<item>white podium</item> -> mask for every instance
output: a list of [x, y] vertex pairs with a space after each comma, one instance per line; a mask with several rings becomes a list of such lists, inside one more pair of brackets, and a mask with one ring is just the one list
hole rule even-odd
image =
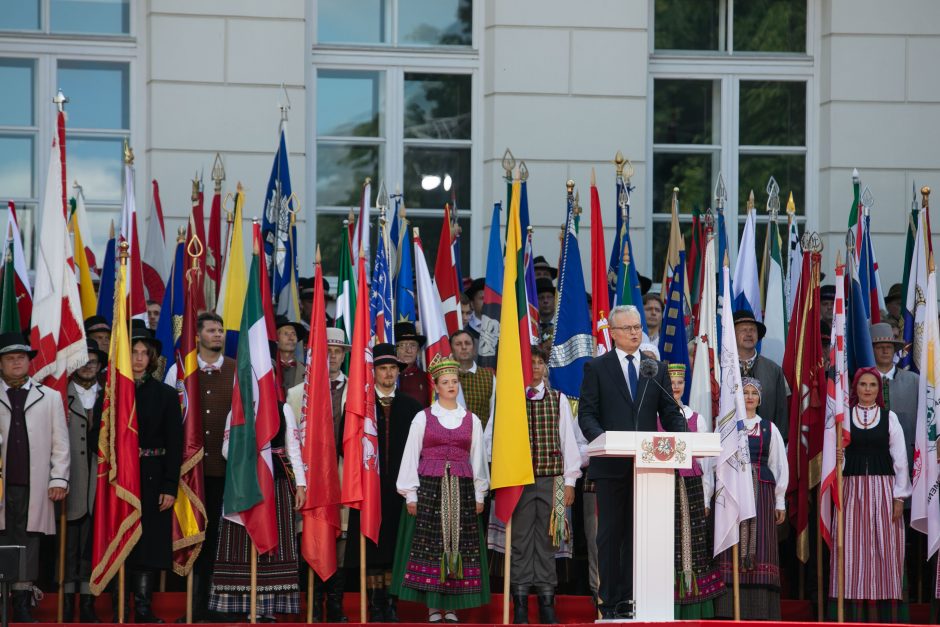
[[634, 510], [633, 570], [634, 622], [674, 621], [674, 498], [676, 469], [690, 469], [693, 457], [717, 457], [721, 450], [719, 433], [632, 432], [607, 431], [589, 444], [588, 452], [591, 457], [635, 457], [634, 472]]

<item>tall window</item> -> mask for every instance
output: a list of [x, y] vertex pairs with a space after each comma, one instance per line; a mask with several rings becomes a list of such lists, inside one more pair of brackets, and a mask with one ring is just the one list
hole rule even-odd
[[130, 0], [45, 0], [5, 0], [0, 11], [0, 31], [11, 31], [65, 34], [122, 35], [130, 35]]
[[352, 206], [358, 208], [363, 180], [369, 176], [373, 180], [373, 206], [382, 181], [390, 195], [401, 192], [411, 227], [419, 227], [426, 255], [433, 266], [441, 230], [444, 203], [456, 204], [461, 228], [462, 267], [469, 270], [471, 189], [473, 177], [474, 90], [479, 68], [478, 54], [473, 48], [473, 3], [467, 0], [323, 0], [317, 4], [315, 44], [312, 69], [315, 88], [315, 153], [316, 233], [327, 273], [335, 273], [339, 247], [342, 219]]
[[[759, 223], [768, 222], [766, 184], [772, 175], [778, 183], [781, 197], [780, 230], [784, 235], [786, 197], [792, 192], [799, 222], [805, 225], [808, 193], [815, 180], [807, 163], [815, 157], [807, 152], [810, 145], [814, 59], [807, 54], [808, 27], [806, 3], [787, 0], [654, 0], [654, 42], [650, 60], [652, 104], [650, 116], [652, 144], [650, 157], [651, 213], [654, 235], [651, 256], [653, 276], [660, 276], [665, 258], [673, 187], [680, 187], [680, 222], [688, 238], [693, 207], [714, 208], [714, 188], [720, 171], [724, 179], [728, 194], [725, 212], [729, 241], [734, 251], [746, 217], [745, 204], [752, 189]], [[767, 228], [760, 226], [757, 233], [758, 255], [762, 250]]]

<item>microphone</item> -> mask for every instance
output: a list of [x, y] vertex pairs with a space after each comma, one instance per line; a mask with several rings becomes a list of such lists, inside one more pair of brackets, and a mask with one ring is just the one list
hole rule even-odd
[[[641, 360], [639, 371], [640, 376], [650, 380], [665, 393], [669, 399], [673, 401], [682, 412], [683, 406], [674, 397], [671, 392], [664, 388], [655, 377], [658, 373], [659, 367], [658, 362], [652, 359], [646, 358]], [[648, 383], [644, 388], [640, 401], [637, 407], [640, 407], [645, 396], [648, 387]]]

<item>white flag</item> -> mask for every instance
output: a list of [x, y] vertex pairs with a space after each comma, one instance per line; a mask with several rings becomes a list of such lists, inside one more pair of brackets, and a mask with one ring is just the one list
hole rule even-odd
[[[747, 432], [743, 421], [746, 415], [732, 315], [722, 315], [721, 374], [721, 388], [716, 430], [720, 435], [722, 449], [716, 464], [715, 520], [714, 551], [715, 556], [739, 542], [739, 523], [756, 516], [755, 498], [749, 453]], [[723, 267], [723, 311], [731, 311], [729, 268]]]
[[[755, 211], [752, 207], [748, 213], [740, 243], [734, 273], [734, 282], [733, 286], [735, 307], [724, 311], [734, 311], [749, 308], [757, 321], [763, 321], [763, 314], [761, 306], [758, 266], [756, 255], [756, 234]], [[746, 301], [746, 305], [741, 301]]]
[[718, 361], [717, 330], [717, 302], [715, 244], [714, 237], [709, 237], [706, 244], [703, 265], [703, 281], [699, 307], [698, 328], [694, 339], [695, 353], [691, 381], [689, 403], [698, 413], [704, 417], [709, 431], [714, 431], [712, 410], [713, 396], [713, 383], [718, 383], [720, 368]]

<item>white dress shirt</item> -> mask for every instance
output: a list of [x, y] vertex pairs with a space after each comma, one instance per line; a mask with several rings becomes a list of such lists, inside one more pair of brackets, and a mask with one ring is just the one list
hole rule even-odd
[[82, 406], [85, 410], [91, 410], [94, 406], [96, 402], [99, 388], [99, 384], [95, 383], [87, 389], [76, 383], [75, 387], [77, 394]]
[[[224, 360], [224, 354], [220, 354], [217, 360], [211, 363], [204, 360], [197, 352], [197, 365], [200, 370], [205, 370], [208, 368], [218, 370], [222, 367]], [[164, 376], [163, 382], [171, 387], [176, 388], [177, 378], [177, 366], [175, 361], [167, 370]]]
[[[630, 380], [628, 370], [630, 363], [627, 359], [628, 353], [619, 348], [614, 348], [620, 364], [629, 393], [632, 395], [633, 392], [630, 388]], [[633, 356], [632, 366], [637, 377], [638, 389], [639, 387], [639, 366], [642, 359], [642, 355], [638, 347], [637, 351], [628, 354]]]
[[[906, 499], [912, 495], [912, 486], [909, 475], [906, 445], [902, 429], [897, 415], [892, 411], [888, 411], [889, 450], [894, 472], [894, 478], [892, 486], [893, 498], [900, 499]], [[853, 424], [857, 429], [868, 430], [875, 428], [880, 422], [880, 411], [875, 412], [874, 421], [866, 425], [861, 422], [858, 415], [858, 406], [851, 411]]]
[[[768, 455], [767, 465], [774, 477], [776, 482], [774, 493], [775, 497], [775, 510], [785, 510], [785, 496], [789, 478], [785, 444], [777, 427], [771, 421], [771, 440]], [[760, 415], [752, 418], [746, 416], [743, 421], [746, 429], [751, 430], [761, 421]]]
[[[417, 492], [420, 482], [418, 471], [426, 424], [426, 415], [423, 410], [416, 414], [412, 422], [406, 443], [396, 484], [399, 494], [405, 497], [407, 503], [417, 503]], [[482, 504], [489, 489], [489, 471], [485, 458], [482, 423], [475, 414], [470, 413], [472, 421], [472, 436], [470, 452], [470, 462], [472, 468], [476, 502]], [[465, 408], [458, 405], [456, 409], [445, 409], [436, 400], [429, 409], [445, 429], [453, 430], [461, 426], [464, 416], [468, 413]]]

